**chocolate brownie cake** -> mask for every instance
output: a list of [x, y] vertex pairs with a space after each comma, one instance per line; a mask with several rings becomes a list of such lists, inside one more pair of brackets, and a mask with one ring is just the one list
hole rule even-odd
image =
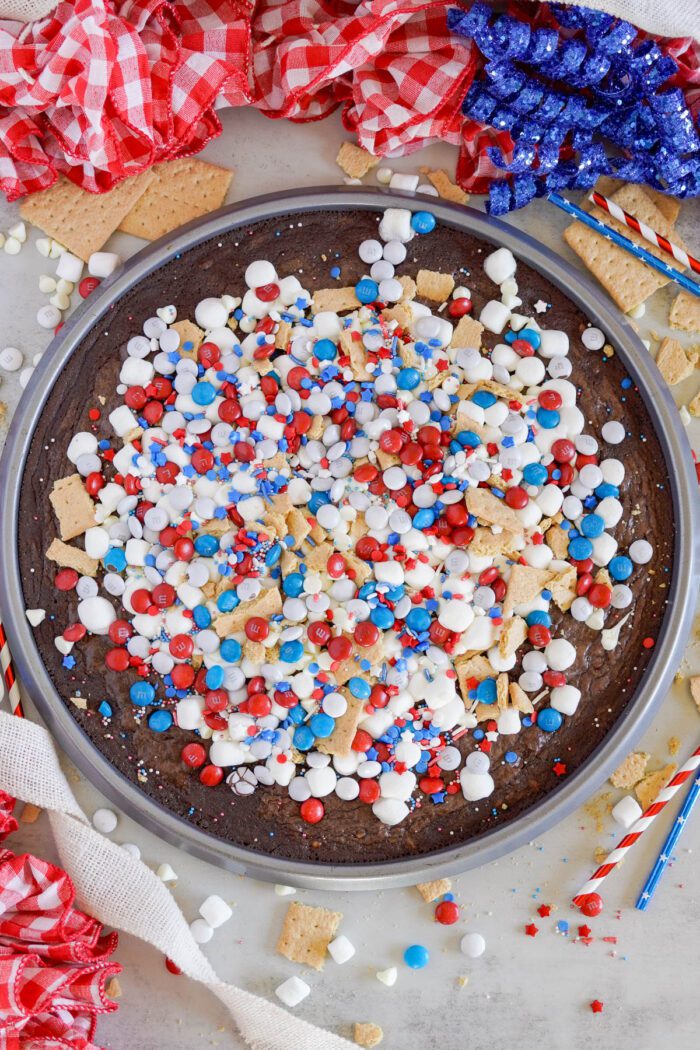
[[157, 803], [221, 839], [283, 857], [348, 865], [430, 853], [471, 839], [521, 814], [549, 793], [590, 756], [625, 710], [649, 662], [665, 610], [672, 565], [674, 524], [664, 459], [641, 397], [606, 338], [565, 295], [508, 252], [436, 223], [430, 211], [300, 213], [239, 229], [173, 259], [121, 299], [82, 343], [51, 390], [31, 445], [21, 496], [23, 595], [40, 652], [58, 692], [92, 745]]

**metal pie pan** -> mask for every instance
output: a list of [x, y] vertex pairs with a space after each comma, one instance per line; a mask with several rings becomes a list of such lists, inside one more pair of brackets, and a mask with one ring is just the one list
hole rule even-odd
[[48, 348], [13, 420], [0, 468], [1, 506], [0, 578], [3, 582], [0, 605], [17, 670], [40, 714], [64, 750], [86, 777], [123, 811], [168, 842], [227, 870], [273, 882], [330, 889], [373, 889], [412, 884], [482, 865], [519, 847], [549, 829], [589, 797], [632, 746], [650, 722], [678, 667], [691, 626], [700, 579], [700, 545], [694, 523], [700, 520], [700, 501], [689, 445], [674, 402], [651, 357], [620, 313], [586, 277], [527, 235], [478, 211], [430, 199], [429, 207], [440, 223], [467, 232], [491, 244], [510, 248], [516, 256], [543, 274], [604, 330], [640, 390], [658, 436], [668, 468], [675, 523], [674, 571], [668, 607], [654, 654], [632, 701], [606, 738], [573, 775], [516, 819], [466, 842], [429, 855], [368, 864], [337, 865], [285, 860], [221, 841], [159, 805], [115, 769], [85, 735], [60, 698], [43, 663], [24, 611], [18, 556], [18, 507], [23, 474], [32, 436], [49, 393], [65, 363], [94, 325], [127, 291], [178, 254], [236, 228], [264, 220], [310, 210], [381, 210], [390, 206], [419, 208], [414, 195], [391, 192], [320, 187], [302, 191], [258, 197], [211, 214], [142, 250], [100, 286], [74, 314]]

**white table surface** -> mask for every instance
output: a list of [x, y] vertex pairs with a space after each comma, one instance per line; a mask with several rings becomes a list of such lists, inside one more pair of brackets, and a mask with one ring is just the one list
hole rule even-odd
[[[306, 972], [273, 951], [289, 898], [276, 897], [272, 886], [230, 875], [176, 850], [122, 815], [113, 840], [138, 843], [146, 864], [170, 863], [180, 877], [173, 893], [190, 920], [207, 894], [218, 893], [233, 905], [234, 916], [204, 949], [223, 977], [265, 997], [290, 974], [298, 973], [312, 985], [312, 994], [297, 1010], [307, 1019], [349, 1036], [353, 1021], [370, 1019], [384, 1027], [383, 1048], [474, 1050], [515, 1045], [546, 1050], [583, 1050], [595, 1041], [625, 1050], [655, 1050], [665, 1044], [676, 1050], [697, 1046], [697, 964], [700, 929], [700, 881], [694, 855], [700, 846], [700, 815], [690, 824], [648, 914], [636, 912], [632, 904], [670, 823], [662, 818], [606, 886], [604, 915], [590, 922], [596, 941], [589, 946], [575, 942], [577, 915], [566, 903], [592, 869], [595, 846], [611, 847], [620, 831], [608, 816], [600, 833], [588, 811], [580, 810], [543, 837], [502, 860], [454, 879], [452, 887], [463, 909], [457, 926], [442, 928], [414, 889], [352, 893], [298, 891], [299, 899], [343, 911], [342, 930], [358, 948], [355, 958], [341, 968], [329, 960], [323, 973]], [[123, 934], [116, 957], [125, 968], [120, 980], [124, 993], [117, 1013], [99, 1022], [99, 1045], [156, 1050], [192, 1050], [218, 1046], [238, 1050], [243, 1046], [218, 1001], [197, 984], [169, 974], [158, 952]], [[321, 123], [295, 126], [250, 112], [224, 111], [224, 135], [208, 147], [203, 157], [236, 169], [229, 202], [260, 193], [341, 181], [334, 159], [343, 132], [337, 116]], [[0, 345], [17, 345], [28, 359], [47, 345], [47, 334], [35, 322], [36, 309], [44, 302], [36, 278], [52, 267], [28, 244], [17, 258], [0, 253]], [[681, 756], [694, 749], [700, 737], [700, 718], [684, 681], [675, 685], [641, 744], [659, 766], [669, 760], [667, 742], [674, 735], [682, 739]], [[559, 236], [566, 218], [539, 201], [509, 220], [574, 260]], [[45, 814], [33, 826], [23, 825], [9, 845], [51, 858], [57, 857]], [[454, 170], [456, 151], [444, 145], [391, 164], [396, 170], [415, 171], [422, 163]], [[639, 327], [664, 334], [672, 291], [668, 287], [657, 293]], [[432, 959], [425, 970], [413, 973], [401, 963], [403, 949], [413, 942], [427, 945]], [[465, 931], [480, 931], [487, 940], [487, 952], [475, 962], [459, 954], [459, 940]], [[74, 789], [86, 813], [108, 803], [81, 777]], [[682, 229], [696, 250], [698, 218], [698, 204], [685, 204]], [[0, 394], [10, 411], [20, 395], [17, 376], [4, 374]], [[394, 965], [400, 970], [397, 985], [389, 990], [374, 977], [376, 970]], [[112, 246], [125, 257], [143, 245], [137, 239], [116, 234]], [[680, 404], [688, 401], [698, 389], [697, 374], [675, 389]], [[683, 670], [700, 670], [700, 646], [690, 644]], [[0, 230], [12, 225], [18, 208], [0, 203]], [[550, 918], [539, 918], [535, 909], [541, 902], [554, 905]], [[524, 925], [534, 920], [540, 931], [535, 940], [524, 935]], [[572, 924], [568, 938], [554, 930], [559, 918]], [[596, 998], [605, 1002], [603, 1014], [593, 1015], [588, 1004]], [[618, 937], [617, 945], [601, 941], [606, 936]], [[697, 449], [700, 425], [693, 421]]]

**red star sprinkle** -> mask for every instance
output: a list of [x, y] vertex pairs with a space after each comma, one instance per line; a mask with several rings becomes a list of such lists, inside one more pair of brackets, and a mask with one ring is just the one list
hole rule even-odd
[[598, 1000], [595, 1000], [589, 1004], [592, 1012], [596, 1013], [600, 1013], [603, 1011], [604, 1003]]
[[592, 930], [585, 924], [578, 927], [578, 934], [580, 937], [587, 938], [591, 936]]
[[525, 932], [527, 936], [534, 937], [538, 934], [539, 930], [533, 922], [525, 926]]
[[565, 775], [567, 771], [567, 768], [565, 764], [561, 762], [556, 762], [553, 767], [553, 772], [557, 777]]
[[542, 917], [548, 917], [551, 913], [551, 906], [543, 904], [537, 908], [538, 914]]

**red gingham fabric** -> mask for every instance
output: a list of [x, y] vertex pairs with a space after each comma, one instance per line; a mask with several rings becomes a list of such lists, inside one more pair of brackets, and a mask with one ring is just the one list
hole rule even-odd
[[[119, 964], [108, 961], [117, 946], [117, 933], [104, 934], [100, 923], [74, 908], [74, 888], [66, 873], [54, 865], [26, 854], [17, 856], [7, 849], [0, 849], [0, 1049], [12, 1050], [98, 1050], [93, 1041], [97, 1015], [116, 1010], [117, 1004], [106, 997], [105, 988], [107, 981], [122, 970]], [[10, 833], [3, 815], [11, 812], [13, 800], [0, 791], [0, 833]]]

